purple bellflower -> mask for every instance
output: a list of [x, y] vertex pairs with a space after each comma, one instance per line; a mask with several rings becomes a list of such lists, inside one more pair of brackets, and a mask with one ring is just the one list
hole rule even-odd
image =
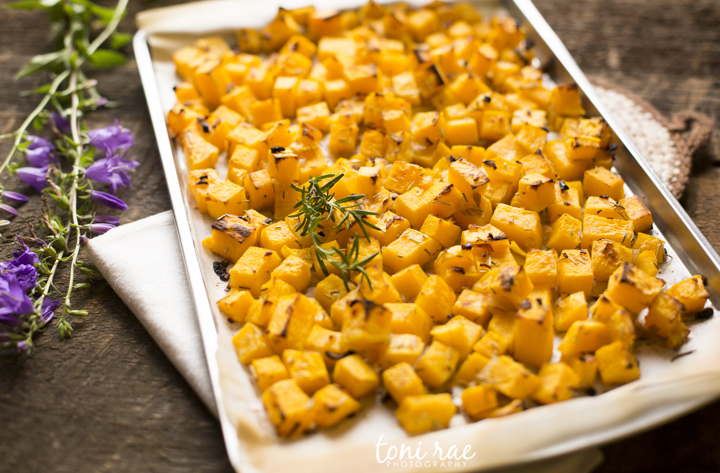
[[20, 193], [9, 191], [3, 191], [0, 196], [3, 200], [7, 200], [12, 202], [21, 203], [27, 202], [30, 198]]
[[140, 164], [136, 161], [123, 158], [111, 151], [109, 147], [106, 147], [106, 157], [98, 160], [85, 171], [85, 175], [90, 179], [100, 182], [108, 184], [110, 193], [117, 194], [118, 187], [123, 188], [127, 186], [132, 186], [131, 181], [126, 171], [133, 169]]
[[102, 149], [108, 149], [114, 151], [121, 149], [126, 149], [132, 146], [134, 137], [128, 129], [123, 128], [117, 119], [114, 125], [89, 131], [88, 136], [90, 145]]
[[115, 228], [116, 228], [116, 226], [111, 224], [105, 223], [94, 223], [89, 225], [89, 230], [93, 233], [98, 234], [96, 235], [101, 235]]
[[97, 202], [107, 207], [120, 210], [126, 210], [129, 208], [125, 202], [111, 194], [99, 191], [94, 190], [90, 192], [90, 197]]
[[17, 170], [17, 175], [20, 180], [36, 189], [39, 193], [47, 187], [47, 179], [46, 179], [48, 167], [37, 168], [33, 167], [23, 167], [18, 169]]

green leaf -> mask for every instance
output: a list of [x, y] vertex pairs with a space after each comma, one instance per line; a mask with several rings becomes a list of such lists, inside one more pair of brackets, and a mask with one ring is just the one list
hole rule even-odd
[[91, 65], [97, 68], [108, 68], [118, 66], [123, 64], [127, 61], [124, 55], [115, 51], [103, 49], [97, 49], [89, 58]]
[[16, 80], [33, 74], [51, 67], [59, 62], [67, 53], [65, 49], [53, 52], [39, 55], [33, 57], [16, 75]]
[[132, 36], [130, 34], [120, 33], [114, 32], [110, 39], [110, 49], [119, 49], [130, 42], [132, 40]]

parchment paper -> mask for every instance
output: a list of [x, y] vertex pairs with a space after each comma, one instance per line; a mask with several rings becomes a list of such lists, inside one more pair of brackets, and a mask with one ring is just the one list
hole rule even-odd
[[[200, 214], [186, 190], [185, 203], [219, 335], [218, 361], [223, 399], [230, 421], [236, 426], [242, 460], [239, 468], [243, 473], [362, 472], [383, 468], [389, 471], [473, 471], [542, 459], [609, 441], [668, 420], [720, 396], [720, 372], [718, 368], [720, 322], [717, 318], [691, 325], [690, 339], [680, 350], [692, 354], [670, 361], [676, 352], [661, 347], [640, 344], [636, 353], [643, 373], [639, 380], [594, 397], [586, 397], [532, 409], [507, 417], [468, 424], [461, 415], [456, 415], [449, 429], [410, 438], [397, 423], [392, 409], [375, 399], [363, 401], [367, 404], [358, 416], [336, 428], [291, 441], [278, 440], [266, 416], [257, 391], [247, 371], [238, 361], [230, 338], [239, 328], [220, 314], [215, 304], [224, 294], [224, 286], [212, 271], [213, 255], [202, 246], [201, 240], [210, 234], [211, 218]], [[138, 26], [148, 31], [155, 74], [164, 111], [168, 112], [176, 101], [171, 87], [180, 81], [170, 57], [174, 50], [208, 34], [223, 34], [233, 43], [234, 31], [240, 27], [262, 27], [274, 17], [278, 4], [271, 1], [219, 0], [145, 11], [137, 16]], [[379, 450], [382, 459], [390, 446], [400, 448], [402, 444], [427, 452], [426, 460], [410, 465], [379, 464], [376, 454], [379, 436], [386, 445]], [[690, 275], [672, 249], [668, 247], [669, 262], [663, 267], [660, 276], [670, 285]], [[453, 445], [461, 451], [470, 444], [472, 457], [449, 465], [432, 456], [437, 444], [446, 454]], [[176, 158], [182, 189], [187, 189], [187, 169], [182, 151], [178, 146]], [[317, 7], [357, 7], [361, 2], [316, 2]], [[498, 11], [498, 3], [483, 2], [480, 9], [485, 12]], [[217, 166], [222, 177], [228, 160], [224, 156]], [[307, 2], [282, 2], [285, 8], [301, 6]]]

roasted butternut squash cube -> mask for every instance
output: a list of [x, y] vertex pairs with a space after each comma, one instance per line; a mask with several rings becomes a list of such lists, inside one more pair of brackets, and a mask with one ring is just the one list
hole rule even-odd
[[489, 385], [479, 385], [466, 388], [463, 392], [461, 396], [464, 412], [468, 414], [471, 418], [478, 419], [486, 417], [489, 412], [498, 407], [498, 403], [497, 396], [494, 389]]
[[467, 358], [462, 363], [458, 369], [453, 379], [454, 382], [465, 385], [469, 385], [480, 382], [479, 375], [487, 364], [489, 363], [490, 359], [484, 355], [474, 352], [469, 354]]
[[267, 327], [268, 337], [275, 351], [279, 353], [286, 349], [303, 350], [307, 337], [314, 324], [318, 309], [311, 300], [302, 294], [296, 293], [280, 296], [278, 299]]
[[420, 105], [421, 103], [420, 90], [417, 84], [416, 79], [412, 71], [406, 70], [392, 76], [391, 81], [392, 89], [396, 95], [406, 100], [413, 105]]
[[206, 196], [207, 211], [210, 216], [217, 219], [227, 214], [236, 215], [240, 215], [249, 208], [248, 200], [244, 188], [230, 181], [226, 180], [212, 185], [208, 188]]
[[446, 345], [438, 340], [434, 340], [428, 348], [422, 355], [415, 365], [415, 370], [418, 375], [429, 388], [437, 388], [441, 386], [451, 378], [454, 373], [460, 358], [460, 353], [454, 348]]
[[282, 260], [278, 254], [274, 251], [258, 247], [250, 247], [238, 260], [230, 271], [230, 286], [248, 290], [252, 293], [254, 297], [260, 297], [260, 290], [262, 285], [270, 279], [272, 271], [281, 264]]
[[269, 157], [268, 173], [271, 178], [278, 182], [288, 183], [298, 181], [300, 177], [300, 165], [298, 155], [283, 148], [280, 147], [276, 148], [272, 148]]
[[241, 86], [234, 86], [230, 91], [230, 92], [224, 95], [221, 100], [224, 105], [245, 117], [249, 117], [250, 113], [250, 105], [257, 100], [251, 89], [246, 84]]
[[591, 354], [583, 354], [576, 357], [563, 357], [562, 361], [570, 366], [580, 379], [580, 387], [585, 388], [592, 387], [597, 375], [597, 363], [594, 356]]
[[679, 282], [668, 289], [667, 294], [677, 299], [684, 307], [685, 311], [693, 313], [701, 312], [704, 308], [709, 295], [704, 286], [704, 280], [702, 276], [696, 275]]
[[584, 291], [578, 291], [556, 301], [554, 309], [555, 323], [555, 329], [559, 331], [567, 331], [574, 322], [579, 321], [587, 320], [588, 316], [588, 306]]
[[384, 368], [388, 368], [399, 363], [406, 363], [413, 365], [422, 353], [425, 348], [425, 344], [419, 336], [412, 334], [391, 334], [388, 345], [380, 350], [380, 354], [379, 365]]
[[338, 157], [348, 156], [354, 154], [357, 143], [358, 131], [358, 126], [354, 124], [349, 124], [335, 123], [330, 128], [330, 136], [329, 149], [332, 154]]
[[627, 347], [619, 340], [596, 350], [595, 357], [601, 379], [604, 384], [623, 384], [637, 379], [640, 375], [640, 373], [636, 359]]
[[527, 174], [532, 173], [539, 174], [549, 178], [555, 178], [556, 176], [554, 169], [548, 160], [543, 156], [541, 151], [539, 150], [536, 152], [528, 155], [518, 160], [522, 167], [523, 173]]
[[396, 411], [396, 415], [400, 423], [407, 432], [412, 435], [424, 433], [434, 430], [447, 428], [457, 409], [453, 402], [451, 394], [442, 393], [440, 394], [431, 394], [416, 396], [407, 396], [401, 402], [399, 407]]
[[279, 221], [269, 225], [260, 233], [260, 247], [268, 249], [279, 253], [285, 245], [290, 248], [301, 248], [300, 242], [297, 241], [293, 232], [285, 221]]
[[268, 147], [265, 141], [266, 137], [266, 133], [256, 128], [250, 124], [242, 122], [227, 134], [230, 145], [229, 151], [231, 156], [238, 145], [244, 145], [257, 151], [259, 161], [263, 161], [267, 158]]
[[322, 355], [318, 352], [287, 349], [282, 352], [283, 362], [287, 368], [290, 375], [296, 381], [298, 385], [306, 394], [312, 395], [315, 391], [331, 383]]
[[509, 248], [509, 241], [507, 235], [498, 228], [490, 224], [479, 227], [470, 227], [461, 233], [461, 245], [469, 244], [476, 246], [489, 247], [489, 251], [494, 254], [504, 254]]
[[456, 299], [455, 293], [452, 289], [442, 278], [437, 275], [432, 275], [426, 279], [414, 303], [426, 313], [431, 316], [436, 323], [444, 323], [451, 318], [452, 309]]
[[628, 219], [632, 220], [636, 232], [647, 232], [651, 230], [653, 225], [652, 215], [641, 199], [636, 195], [635, 195], [622, 199], [619, 203], [624, 209]]
[[311, 277], [310, 271], [312, 264], [296, 256], [292, 255], [287, 258], [277, 267], [271, 272], [271, 276], [284, 281], [296, 288], [299, 292], [303, 292], [309, 286]]
[[486, 110], [482, 112], [482, 116], [478, 124], [479, 130], [479, 139], [490, 141], [497, 141], [504, 137], [510, 133], [510, 127], [512, 116], [510, 112], [495, 110]]
[[527, 254], [524, 267], [526, 273], [531, 282], [536, 286], [556, 287], [558, 278], [558, 258], [557, 253], [553, 250], [545, 250], [531, 249]]
[[399, 404], [408, 396], [421, 396], [428, 393], [422, 381], [415, 372], [411, 364], [405, 362], [401, 362], [383, 371], [382, 376], [383, 383], [388, 392], [395, 402]]
[[[402, 195], [416, 185], [423, 187], [425, 180], [431, 181], [431, 174], [428, 170], [417, 165], [402, 161], [395, 161], [392, 166], [387, 178], [384, 183], [385, 188], [391, 191]], [[367, 130], [366, 134], [373, 130]]]
[[212, 232], [211, 236], [204, 239], [203, 244], [213, 253], [233, 263], [237, 261], [247, 250], [255, 245], [257, 241], [257, 236], [256, 227], [248, 225], [246, 221], [234, 215], [224, 215], [212, 224]]
[[607, 281], [615, 270], [623, 263], [632, 261], [633, 253], [631, 249], [617, 242], [606, 240], [597, 240], [592, 243], [591, 258], [593, 273], [595, 280], [600, 282]]
[[196, 111], [182, 103], [176, 103], [168, 114], [168, 124], [174, 136], [180, 136], [194, 124], [201, 115]]
[[428, 277], [418, 264], [414, 264], [396, 273], [390, 278], [392, 283], [395, 287], [402, 295], [406, 301], [410, 301], [416, 298], [420, 291], [424, 282]]
[[484, 186], [490, 181], [486, 171], [483, 168], [461, 158], [456, 161], [452, 162], [449, 167], [447, 180], [456, 187], [458, 191], [462, 193], [466, 202], [471, 202], [475, 200], [475, 194], [480, 193], [484, 190]]
[[516, 242], [519, 246], [525, 250], [532, 248], [542, 248], [543, 232], [539, 216], [536, 212], [517, 208], [504, 204], [498, 204], [493, 214], [490, 224], [502, 231], [512, 241]]
[[671, 348], [677, 348], [685, 342], [689, 331], [682, 320], [682, 312], [684, 308], [681, 302], [666, 293], [662, 293], [658, 295], [650, 306], [649, 311], [645, 319], [644, 324], [645, 329], [649, 332], [666, 339], [667, 346]]
[[596, 301], [590, 308], [591, 319], [599, 321], [599, 322], [608, 323], [614, 313], [624, 308], [616, 303], [606, 294], [601, 294]]
[[271, 98], [264, 100], [260, 100], [252, 103], [249, 108], [250, 116], [254, 126], [259, 127], [267, 123], [270, 123], [282, 120], [283, 116], [282, 108], [280, 100], [276, 98]]
[[558, 288], [561, 294], [565, 295], [577, 292], [582, 291], [588, 296], [592, 293], [593, 283], [593, 271], [590, 256], [588, 250], [562, 250], [558, 262]]
[[469, 117], [465, 117], [463, 118], [449, 120], [444, 124], [443, 131], [443, 135], [445, 139], [450, 146], [461, 145], [473, 145], [477, 144], [479, 139], [478, 134], [478, 129], [475, 120]]
[[582, 236], [581, 235], [582, 222], [567, 214], [563, 214], [550, 226], [550, 233], [546, 242], [546, 247], [554, 250], [560, 252], [567, 249], [574, 249], [580, 244]]
[[433, 321], [427, 313], [415, 304], [409, 303], [389, 303], [384, 306], [392, 313], [391, 326], [391, 330], [392, 334], [411, 334], [417, 336], [424, 343], [428, 342]]
[[452, 314], [456, 316], [462, 316], [479, 325], [486, 325], [492, 315], [490, 309], [490, 302], [487, 296], [468, 289], [464, 289], [457, 299], [452, 309]]
[[582, 218], [580, 198], [577, 190], [569, 187], [565, 181], [555, 182], [555, 195], [554, 202], [548, 206], [548, 218], [552, 224], [563, 214], [568, 214], [579, 220]]
[[471, 352], [474, 344], [478, 341], [482, 334], [483, 330], [481, 326], [459, 315], [454, 317], [444, 325], [437, 325], [430, 332], [434, 339], [439, 341], [458, 350], [461, 359], [465, 359]]
[[266, 336], [259, 327], [251, 323], [245, 323], [237, 334], [233, 338], [233, 343], [239, 359], [242, 363], [247, 364], [256, 359], [272, 356], [273, 352]]
[[280, 221], [295, 211], [294, 206], [300, 199], [300, 193], [292, 187], [293, 183], [285, 182], [275, 182], [275, 199], [273, 207], [273, 218]]
[[410, 228], [410, 224], [408, 220], [393, 213], [394, 212], [387, 211], [375, 222], [371, 222], [378, 228], [376, 229], [368, 228], [368, 234], [372, 237], [377, 239], [381, 246], [386, 246], [397, 240], [404, 231]]
[[665, 260], [664, 241], [652, 236], [644, 233], [638, 233], [632, 246], [633, 249], [643, 251], [651, 251], [655, 254], [657, 263], [661, 263]]
[[338, 78], [333, 80], [329, 80], [325, 82], [325, 91], [324, 96], [329, 108], [334, 109], [341, 100], [348, 99], [354, 95], [350, 86], [346, 81], [341, 78]]
[[580, 378], [569, 365], [562, 362], [556, 363], [544, 363], [538, 374], [540, 378], [541, 382], [539, 389], [533, 394], [533, 399], [542, 404], [549, 404], [562, 401], [567, 400], [573, 397], [574, 393], [581, 385]]
[[[506, 337], [505, 334], [491, 328], [473, 347], [474, 351], [479, 354], [488, 359], [506, 354], [510, 347], [510, 343], [514, 337], [514, 328], [517, 321], [513, 319], [513, 324], [509, 328], [513, 333], [509, 333], [510, 338]], [[502, 318], [497, 318], [496, 321], [500, 320]]]
[[626, 220], [625, 213], [625, 209], [614, 200], [606, 196], [589, 196], [586, 201], [584, 210], [584, 214], [596, 215], [607, 218], [621, 220]]
[[190, 171], [188, 186], [195, 199], [198, 209], [202, 213], [207, 213], [207, 191], [210, 185], [217, 183], [219, 179], [217, 171], [213, 169], [200, 169]]
[[430, 237], [416, 230], [408, 229], [402, 233], [398, 239], [394, 241], [384, 248], [382, 252], [383, 260], [383, 264], [393, 272], [398, 272], [403, 269], [414, 264], [423, 266], [433, 258], [441, 248], [440, 244]]
[[383, 306], [361, 298], [356, 298], [349, 301], [342, 325], [342, 339], [348, 348], [355, 350], [367, 350], [377, 348], [387, 343], [390, 337], [392, 320], [392, 313]]
[[596, 168], [585, 171], [583, 182], [583, 189], [585, 197], [592, 196], [607, 196], [617, 201], [623, 199], [624, 195], [624, 181], [618, 175], [603, 167], [596, 167]]
[[255, 359], [251, 363], [258, 387], [262, 393], [267, 388], [271, 386], [278, 381], [290, 378], [289, 374], [286, 367], [282, 362], [279, 356], [275, 355], [267, 357]]
[[662, 280], [649, 276], [637, 267], [629, 263], [625, 262], [612, 274], [609, 280], [606, 293], [614, 302], [635, 313], [639, 312], [644, 308], [649, 306], [662, 290], [664, 283]]
[[349, 395], [345, 390], [341, 389], [338, 385], [330, 384], [318, 390], [313, 396], [314, 403], [313, 407], [315, 423], [322, 428], [328, 428], [337, 424], [346, 418], [351, 416], [360, 410], [361, 406], [359, 402]]
[[[388, 274], [384, 272], [380, 266], [371, 262], [366, 267], [367, 278], [362, 275], [357, 275], [356, 283], [359, 287], [360, 294], [366, 299], [374, 302], [378, 304], [382, 304], [394, 302], [402, 302], [401, 295], [393, 285]], [[366, 259], [370, 255], [359, 254], [358, 259]], [[375, 254], [380, 250], [377, 244]]]
[[618, 220], [587, 214], [583, 214], [582, 227], [582, 249], [589, 249], [594, 241], [602, 239], [614, 241], [628, 247], [633, 244], [634, 230], [632, 221]]
[[520, 180], [518, 186], [518, 195], [521, 203], [524, 208], [535, 212], [539, 212], [545, 209], [555, 201], [555, 191], [554, 180], [543, 175], [530, 173], [523, 176]]
[[[247, 173], [252, 173], [258, 170], [259, 162], [259, 154], [257, 150], [243, 145], [237, 145], [229, 160], [229, 167], [232, 169], [239, 169], [247, 171]], [[242, 183], [235, 182], [239, 185], [242, 185]]]
[[513, 399], [523, 400], [531, 397], [540, 386], [541, 383], [540, 378], [528, 370], [521, 364], [515, 361], [507, 355], [503, 355], [491, 361], [483, 370], [480, 375], [484, 378], [496, 389], [505, 395]]
[[514, 351], [513, 356], [519, 362], [538, 367], [545, 363], [549, 362], [552, 354], [553, 346], [554, 328], [552, 308], [544, 303], [540, 303], [541, 299], [529, 298], [521, 301], [514, 328]]
[[515, 134], [515, 144], [521, 149], [524, 154], [532, 154], [537, 151], [541, 150], [546, 141], [547, 135], [547, 131], [539, 127], [528, 124], [523, 124]]
[[249, 307], [254, 299], [249, 291], [232, 288], [227, 296], [218, 301], [218, 306], [221, 312], [233, 321], [241, 323], [245, 321], [245, 317]]
[[419, 188], [415, 187], [398, 197], [395, 202], [395, 212], [409, 220], [413, 228], [419, 229], [429, 214], [434, 214], [441, 218], [446, 218], [451, 216], [464, 202], [462, 195], [452, 184], [443, 182], [435, 182], [425, 191]]
[[577, 84], [570, 83], [568, 84], [561, 84], [555, 87], [552, 92], [551, 106], [552, 106], [554, 112], [561, 116], [575, 117], [584, 115], [585, 111], [582, 105]]
[[188, 132], [183, 135], [183, 150], [190, 170], [214, 168], [217, 162], [219, 152], [218, 148], [202, 138], [203, 137], [194, 132]]
[[551, 141], [546, 143], [543, 148], [543, 153], [553, 166], [560, 179], [568, 181], [573, 181], [581, 179], [588, 166], [588, 162], [584, 161], [575, 161], [570, 158], [572, 144], [572, 140], [562, 140], [560, 141]]
[[262, 400], [271, 421], [276, 427], [279, 435], [283, 437], [297, 437], [312, 429], [314, 419], [312, 403], [307, 395], [298, 385], [294, 379], [286, 379], [277, 382], [264, 391]]
[[593, 352], [610, 342], [607, 326], [603, 323], [593, 320], [580, 320], [573, 323], [567, 331], [558, 347], [558, 349], [564, 357], [570, 357], [579, 355], [582, 353]]
[[533, 289], [533, 285], [526, 273], [521, 267], [515, 266], [509, 266], [500, 270], [490, 283], [489, 288], [495, 299], [507, 309], [518, 308], [522, 300], [526, 299]]
[[437, 241], [446, 248], [454, 245], [461, 233], [461, 229], [451, 221], [441, 219], [433, 215], [429, 215], [425, 220], [419, 231], [424, 233]]
[[640, 253], [635, 260], [634, 264], [639, 268], [645, 272], [650, 276], [657, 276], [658, 272], [659, 272], [657, 259], [656, 258], [656, 252], [652, 250], [647, 250], [639, 252]]
[[358, 355], [354, 354], [342, 358], [336, 362], [333, 372], [333, 380], [348, 391], [353, 397], [358, 399], [375, 391], [379, 385], [379, 376], [373, 368]]
[[461, 145], [458, 145], [451, 148], [452, 156], [458, 159], [463, 159], [468, 162], [473, 164], [478, 167], [482, 167], [482, 164], [485, 159], [485, 148], [477, 146]]

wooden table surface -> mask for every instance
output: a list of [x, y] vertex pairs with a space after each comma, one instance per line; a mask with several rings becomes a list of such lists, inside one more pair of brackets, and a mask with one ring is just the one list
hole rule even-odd
[[[72, 340], [61, 342], [54, 327], [37, 339], [38, 351], [30, 357], [0, 357], [0, 472], [80, 472], [128, 471], [231, 472], [218, 424], [117, 295], [103, 282], [77, 295], [76, 307], [89, 309], [91, 316], [77, 324]], [[717, 119], [720, 109], [720, 1], [711, 0], [536, 0], [537, 6], [567, 46], [585, 72], [609, 79], [646, 99], [667, 116], [685, 109], [699, 110]], [[720, 401], [708, 407], [659, 428], [604, 447], [605, 462], [598, 472], [687, 471], [720, 471]], [[133, 188], [121, 194], [131, 208], [121, 216], [125, 223], [171, 208], [134, 60], [126, 65], [114, 71], [96, 73], [102, 94], [123, 104], [120, 108], [93, 114], [93, 125], [106, 125], [116, 116], [137, 135], [131, 157], [143, 163], [133, 177]], [[40, 77], [14, 82], [13, 75], [31, 56], [48, 50], [47, 22], [41, 13], [2, 9], [0, 20], [0, 134], [13, 130], [36, 104], [36, 97], [20, 97], [20, 92], [40, 85]], [[710, 146], [696, 156], [689, 186], [681, 202], [712, 244], [720, 249], [720, 167], [720, 125]], [[10, 255], [12, 233], [26, 230], [28, 222], [38, 214], [38, 198], [26, 205], [2, 239], [0, 255], [4, 261]], [[177, 3], [173, 1], [135, 2], [120, 29], [132, 33], [134, 14], [141, 9]], [[28, 191], [13, 179], [2, 178], [7, 189]], [[9, 144], [0, 142], [0, 155], [7, 153]]]

